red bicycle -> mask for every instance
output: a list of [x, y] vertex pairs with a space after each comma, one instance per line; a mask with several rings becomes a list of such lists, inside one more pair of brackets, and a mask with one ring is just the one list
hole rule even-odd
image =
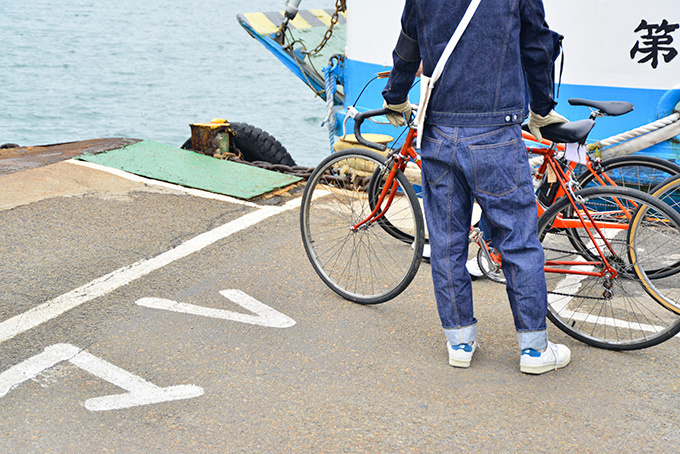
[[[549, 317], [553, 323], [573, 337], [598, 347], [621, 350], [643, 348], [662, 342], [680, 332], [680, 305], [675, 297], [680, 257], [668, 251], [680, 251], [680, 215], [655, 197], [636, 189], [601, 186], [580, 190], [571, 170], [557, 159], [557, 143], [584, 142], [594, 123], [592, 119], [543, 128], [544, 136], [553, 142], [550, 147], [531, 150], [545, 157], [542, 169], [550, 169], [564, 195], [547, 208], [539, 203], [539, 233], [546, 255], [545, 273], [548, 285]], [[394, 298], [410, 284], [420, 265], [426, 232], [421, 202], [413, 187], [420, 185], [420, 158], [413, 146], [417, 130], [409, 128], [403, 147], [388, 152], [385, 145], [368, 142], [361, 135], [361, 125], [366, 118], [383, 115], [388, 111], [383, 109], [355, 115], [355, 134], [359, 142], [384, 154], [363, 148], [355, 148], [331, 154], [316, 169], [309, 179], [303, 195], [300, 217], [302, 238], [306, 252], [315, 271], [330, 288], [344, 298], [362, 304], [378, 304]], [[470, 236], [491, 264], [495, 259], [479, 231], [472, 227]]]

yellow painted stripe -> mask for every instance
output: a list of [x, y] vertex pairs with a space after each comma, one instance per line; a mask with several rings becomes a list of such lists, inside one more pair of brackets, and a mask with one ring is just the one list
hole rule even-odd
[[258, 12], [256, 13], [245, 13], [244, 15], [251, 26], [259, 33], [263, 35], [267, 35], [276, 32], [279, 28], [262, 13]]
[[311, 24], [307, 21], [300, 15], [298, 14], [291, 22], [290, 20], [290, 24], [292, 24], [295, 29], [305, 29], [312, 28]]
[[310, 12], [312, 13], [327, 26], [330, 26], [331, 21], [331, 17], [325, 10], [321, 9], [311, 9]]

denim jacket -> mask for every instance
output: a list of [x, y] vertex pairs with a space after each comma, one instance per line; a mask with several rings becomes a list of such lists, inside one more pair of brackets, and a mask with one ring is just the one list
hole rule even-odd
[[[498, 126], [521, 123], [524, 119], [529, 101], [534, 112], [545, 116], [556, 104], [553, 99], [554, 85], [552, 75], [553, 64], [559, 53], [559, 35], [547, 28], [542, 0], [481, 0], [479, 7], [449, 60], [433, 91], [427, 114], [427, 123], [455, 127], [471, 126], [475, 127]], [[394, 66], [382, 95], [389, 104], [399, 104], [406, 100], [421, 61], [424, 74], [431, 75], [440, 57], [471, 0], [406, 0], [402, 21], [402, 32], [393, 54]]]

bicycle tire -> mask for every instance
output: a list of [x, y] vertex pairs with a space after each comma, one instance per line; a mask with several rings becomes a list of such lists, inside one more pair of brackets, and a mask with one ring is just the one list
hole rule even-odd
[[[620, 186], [640, 190], [647, 192], [670, 177], [680, 174], [680, 166], [672, 162], [665, 159], [653, 156], [641, 155], [626, 155], [603, 160], [601, 163], [602, 172], [605, 173]], [[583, 173], [578, 176], [578, 181], [582, 189], [596, 185], [595, 175], [584, 167]]]
[[[653, 156], [641, 155], [626, 155], [603, 160], [601, 163], [602, 173], [606, 173], [618, 186], [650, 192], [651, 188], [656, 186], [670, 177], [680, 174], [680, 166], [668, 160]], [[583, 172], [578, 176], [577, 180], [581, 188], [600, 187], [593, 173], [585, 167], [581, 167]], [[583, 243], [584, 239], [577, 236], [577, 231], [571, 231], [570, 237], [573, 247], [587, 253]], [[597, 257], [591, 257], [594, 261]]]
[[[384, 182], [391, 169], [387, 166], [377, 168], [372, 175], [368, 187], [369, 200], [371, 208], [375, 208], [383, 188]], [[387, 215], [378, 220], [380, 226], [388, 233], [396, 238], [409, 244], [413, 243], [414, 239], [413, 235], [399, 229], [396, 223], [391, 222], [390, 219], [395, 214], [388, 211]], [[416, 179], [415, 171], [409, 179], [418, 200], [421, 204], [421, 211], [423, 211], [422, 200], [422, 187], [419, 181], [413, 181], [420, 178], [419, 171]], [[429, 243], [427, 232], [427, 227], [425, 224], [425, 244]], [[396, 154], [400, 151], [396, 149]]]
[[368, 217], [373, 210], [368, 201], [367, 185], [374, 170], [385, 164], [385, 158], [374, 151], [356, 148], [333, 153], [321, 162], [309, 178], [302, 197], [300, 216], [301, 235], [306, 253], [315, 271], [327, 286], [345, 299], [361, 304], [378, 304], [396, 297], [407, 287], [415, 276], [421, 263], [424, 237], [424, 224], [423, 215], [415, 193], [405, 176], [398, 171], [396, 179], [400, 188], [388, 212], [393, 209], [401, 214], [399, 219], [392, 215], [391, 222], [399, 222], [399, 228], [413, 235], [414, 241], [410, 244], [389, 234], [376, 222], [366, 224], [358, 229], [351, 228]]
[[[609, 252], [604, 245], [605, 256], [618, 272], [617, 276], [609, 280], [604, 277], [574, 274], [577, 270], [591, 272], [603, 269], [602, 265], [553, 265], [545, 267], [561, 270], [564, 274], [546, 271], [546, 281], [548, 292], [548, 318], [560, 329], [572, 337], [595, 347], [616, 350], [632, 350], [650, 347], [671, 338], [680, 331], [680, 315], [668, 309], [650, 294], [642, 283], [630, 260], [630, 245], [628, 240], [629, 218], [615, 214], [620, 202], [635, 204], [630, 207], [644, 207], [666, 215], [673, 223], [678, 220], [676, 215], [668, 211], [669, 207], [649, 194], [627, 188], [611, 187], [597, 187], [579, 191], [575, 194], [584, 206], [594, 207], [596, 203], [603, 209], [596, 211], [588, 210], [613, 249]], [[592, 262], [583, 252], [573, 249], [565, 234], [566, 227], [557, 224], [574, 215], [574, 208], [566, 197], [558, 200], [539, 218], [538, 234], [544, 248], [546, 262], [557, 260], [580, 262]]]
[[[680, 314], [680, 280], [677, 275], [680, 270], [680, 215], [677, 198], [680, 193], [680, 176], [667, 181], [652, 191], [652, 195], [662, 200], [677, 217], [674, 221], [670, 219], [657, 220], [657, 213], [645, 213], [645, 207], [641, 207], [634, 216], [629, 233], [631, 261], [633, 268], [645, 289], [650, 295], [670, 310]], [[669, 205], [666, 200], [673, 202], [674, 206]]]

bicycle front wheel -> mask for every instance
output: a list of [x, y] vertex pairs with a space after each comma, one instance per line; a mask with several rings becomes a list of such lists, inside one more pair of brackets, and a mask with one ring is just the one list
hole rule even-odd
[[410, 183], [401, 172], [397, 173], [393, 201], [386, 210], [384, 203], [377, 211], [386, 211], [390, 223], [414, 239], [408, 243], [383, 228], [377, 220], [359, 225], [375, 211], [369, 200], [368, 187], [371, 177], [376, 170], [385, 166], [385, 158], [377, 153], [363, 149], [349, 149], [329, 155], [315, 170], [306, 185], [302, 200], [300, 219], [302, 239], [306, 252], [315, 271], [330, 288], [345, 299], [362, 304], [376, 304], [390, 300], [402, 292], [414, 278], [421, 262], [424, 239], [424, 222], [420, 205]]
[[[627, 188], [601, 187], [579, 191], [575, 194], [578, 201], [578, 211], [566, 197], [559, 200], [539, 218], [538, 233], [546, 256], [546, 281], [548, 292], [548, 318], [560, 329], [571, 336], [592, 346], [615, 350], [631, 350], [649, 347], [669, 339], [680, 331], [680, 315], [668, 309], [648, 292], [638, 275], [645, 271], [634, 271], [635, 262], [631, 261], [631, 249], [646, 256], [643, 248], [651, 245], [642, 238], [651, 232], [651, 224], [641, 223], [637, 246], [629, 244], [629, 231], [635, 210], [645, 210], [646, 216], [639, 215], [657, 226], [664, 223], [675, 225], [677, 220], [664, 204], [648, 194]], [[569, 239], [571, 230], [578, 230], [579, 238], [589, 238], [582, 248], [574, 248]], [[599, 275], [605, 268], [605, 260], [617, 271], [612, 275]], [[577, 214], [589, 219], [584, 225], [578, 221]], [[590, 240], [589, 231], [595, 240]], [[665, 253], [656, 249], [656, 253]]]

